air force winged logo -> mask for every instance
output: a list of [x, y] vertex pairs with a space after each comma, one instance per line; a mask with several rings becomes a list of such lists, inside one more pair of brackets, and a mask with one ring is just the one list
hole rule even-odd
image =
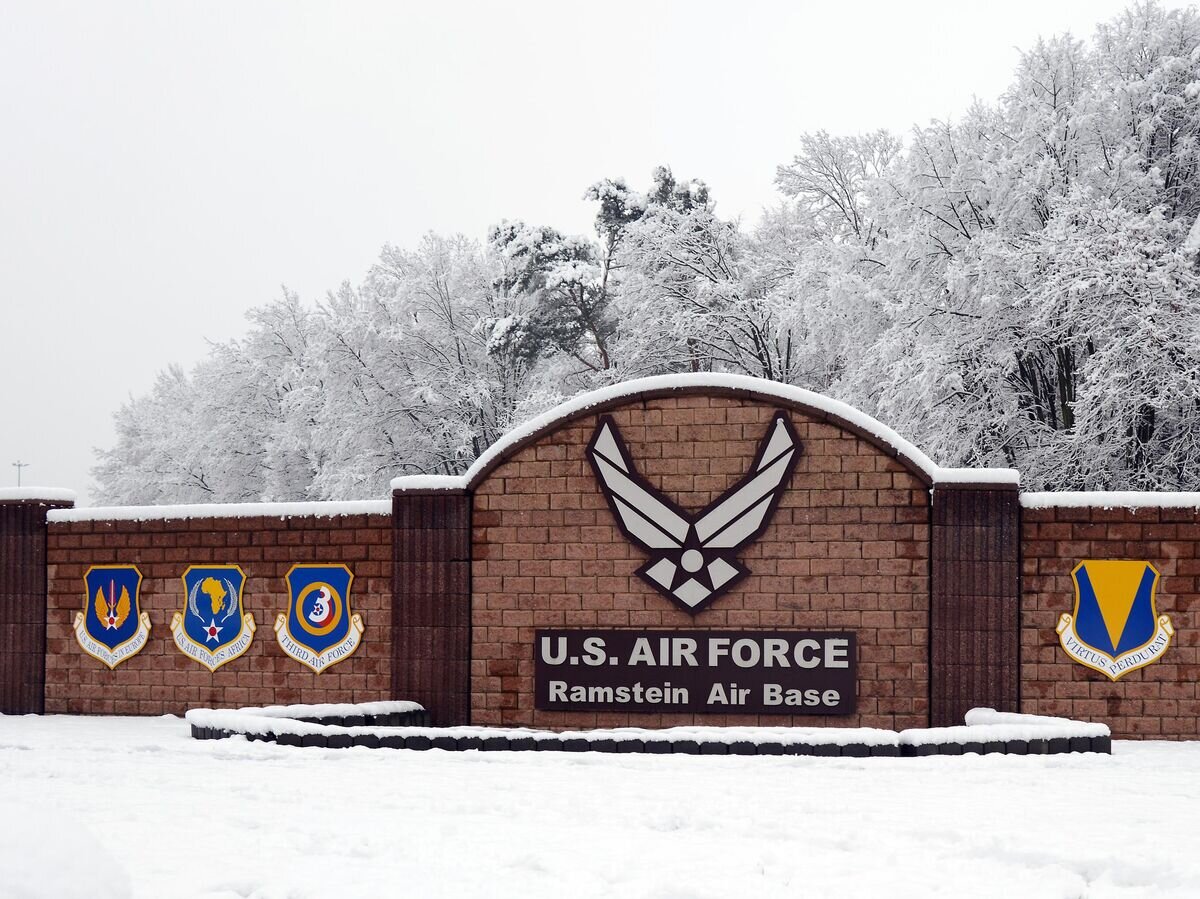
[[140, 652], [147, 643], [151, 626], [149, 615], [139, 609], [139, 592], [142, 576], [137, 567], [130, 565], [97, 565], [89, 568], [84, 575], [85, 585], [84, 611], [76, 613], [74, 625], [75, 637], [84, 651], [111, 669]]
[[1125, 560], [1086, 560], [1078, 564], [1072, 572], [1076, 595], [1073, 614], [1062, 614], [1056, 627], [1063, 650], [1080, 664], [1100, 672], [1115, 681], [1127, 673], [1155, 662], [1165, 653], [1175, 632], [1169, 617], [1156, 614], [1154, 593], [1160, 574], [1150, 562]]
[[290, 598], [288, 611], [277, 616], [275, 627], [278, 642], [285, 653], [319, 674], [328, 667], [348, 658], [360, 645], [364, 624], [360, 615], [350, 613], [350, 592], [353, 574], [345, 564], [319, 565], [298, 563], [290, 569], [286, 577]]
[[693, 615], [750, 573], [735, 557], [735, 552], [754, 540], [765, 530], [799, 458], [801, 445], [786, 414], [777, 411], [761, 443], [752, 469], [740, 482], [699, 513], [687, 513], [640, 478], [612, 417], [601, 417], [586, 453], [620, 528], [629, 539], [650, 554], [650, 560], [637, 571], [643, 579]]
[[170, 625], [175, 644], [180, 651], [212, 672], [243, 654], [250, 646], [256, 629], [253, 615], [243, 612], [242, 595], [246, 574], [236, 565], [212, 566], [190, 566], [182, 576], [184, 591], [184, 609], [174, 614]]

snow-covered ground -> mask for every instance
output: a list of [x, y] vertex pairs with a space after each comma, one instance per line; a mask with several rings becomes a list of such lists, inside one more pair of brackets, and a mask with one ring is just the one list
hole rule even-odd
[[1200, 744], [1118, 742], [1112, 756], [871, 758], [859, 759], [296, 749], [242, 740], [193, 742], [182, 719], [83, 718], [0, 717], [0, 896], [278, 897], [408, 896], [837, 897], [1200, 897]]

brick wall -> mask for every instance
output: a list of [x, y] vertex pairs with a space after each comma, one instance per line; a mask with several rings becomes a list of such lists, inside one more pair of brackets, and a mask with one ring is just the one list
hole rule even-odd
[[31, 499], [18, 500], [0, 500], [0, 714], [18, 714], [41, 713], [44, 709], [44, 663], [46, 632], [46, 517], [48, 510], [70, 506], [71, 502]]
[[1016, 484], [996, 487], [951, 485], [938, 485], [933, 496], [931, 624], [931, 722], [932, 726], [961, 725], [968, 710], [979, 705], [1006, 711], [1019, 710], [1019, 604], [1019, 498]]
[[[1022, 528], [1023, 574], [1022, 617], [1022, 710], [1031, 713], [1069, 716], [1106, 722], [1118, 738], [1197, 739], [1200, 735], [1200, 545], [1200, 514], [1194, 509], [1057, 509], [1024, 509]], [[1128, 673], [1114, 683], [1105, 676], [1073, 661], [1060, 647], [1055, 628], [1060, 615], [1073, 611], [1074, 589], [1070, 571], [1084, 559], [1129, 559], [1150, 561], [1161, 574], [1156, 599], [1157, 613], [1169, 615], [1177, 632], [1168, 651], [1158, 662]]]
[[470, 498], [464, 490], [448, 493], [396, 493], [393, 498], [394, 534], [394, 587], [392, 614], [395, 642], [392, 663], [392, 681], [396, 697], [421, 703], [437, 726], [469, 723], [470, 673]]
[[[418, 698], [438, 711], [439, 721], [570, 727], [679, 724], [858, 725], [900, 728], [955, 721], [969, 704], [1019, 704], [1023, 711], [1105, 721], [1119, 738], [1200, 738], [1200, 509], [1021, 509], [1011, 486], [938, 487], [931, 508], [929, 480], [867, 434], [808, 407], [707, 388], [615, 400], [578, 413], [512, 450], [455, 494], [396, 495], [393, 514], [133, 521], [62, 521], [43, 528], [45, 509], [0, 508], [0, 656], [0, 700], [15, 710], [35, 710], [38, 682], [26, 669], [45, 645], [45, 712], [176, 714], [190, 707]], [[533, 709], [534, 630], [568, 628], [851, 630], [857, 635], [858, 712], [845, 717], [546, 712]], [[646, 557], [620, 533], [584, 454], [600, 414], [612, 414], [643, 477], [688, 509], [704, 507], [743, 476], [776, 408], [786, 408], [804, 446], [788, 488], [764, 535], [738, 555], [752, 573], [696, 616], [686, 614], [635, 575]], [[1163, 659], [1114, 682], [1070, 659], [1060, 647], [1054, 625], [1074, 604], [1071, 570], [1081, 559], [1147, 559], [1161, 572], [1156, 608], [1172, 619], [1177, 634]], [[294, 563], [348, 563], [355, 575], [351, 605], [366, 621], [363, 647], [350, 659], [317, 676], [279, 650], [272, 623], [288, 602], [284, 575]], [[211, 674], [175, 649], [168, 622], [184, 603], [180, 575], [189, 564], [239, 564], [246, 573], [245, 606], [259, 627], [246, 655]], [[154, 627], [144, 652], [111, 671], [81, 651], [71, 630], [75, 614], [83, 608], [83, 571], [98, 564], [136, 564], [144, 576], [141, 599]], [[41, 616], [38, 556], [45, 533], [45, 616]], [[1019, 556], [1021, 576], [1018, 621], [1013, 573]], [[930, 644], [938, 670], [930, 683]], [[1020, 546], [1011, 538], [1019, 516]]]
[[[928, 723], [929, 486], [878, 446], [818, 413], [783, 403], [713, 395], [673, 395], [593, 409], [518, 450], [476, 485], [473, 512], [471, 720], [477, 724], [515, 724], [566, 727], [687, 724], [854, 725], [904, 728]], [[850, 717], [547, 712], [534, 710], [534, 633], [537, 628], [574, 626], [594, 628], [853, 629], [858, 636], [858, 713]], [[633, 574], [646, 558], [618, 530], [583, 453], [601, 411], [612, 413], [643, 477], [688, 509], [705, 506], [744, 475], [776, 408], [788, 408], [804, 448], [788, 489], [765, 534], [739, 555], [753, 573], [695, 617], [680, 610]]]
[[[178, 520], [50, 522], [48, 530], [46, 713], [179, 714], [194, 706], [225, 707], [279, 703], [375, 701], [391, 698], [392, 519], [387, 515], [354, 515], [330, 517], [273, 517]], [[283, 653], [272, 630], [276, 616], [287, 609], [288, 597], [284, 576], [294, 563], [346, 563], [354, 573], [350, 607], [364, 619], [363, 643], [353, 656], [318, 675]], [[182, 573], [191, 564], [239, 564], [247, 576], [243, 593], [245, 611], [252, 612], [258, 629], [247, 653], [212, 673], [183, 655], [174, 645], [169, 626], [172, 615], [183, 608]], [[75, 614], [84, 608], [84, 571], [95, 564], [135, 564], [142, 572], [141, 609], [150, 615], [152, 627], [147, 647], [112, 671], [83, 652], [71, 631]]]

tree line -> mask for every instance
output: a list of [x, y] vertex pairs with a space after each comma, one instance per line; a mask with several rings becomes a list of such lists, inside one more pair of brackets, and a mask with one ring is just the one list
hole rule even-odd
[[1066, 35], [1040, 41], [1023, 55], [1008, 90], [994, 103], [977, 102], [959, 121], [934, 122], [905, 134], [804, 135], [794, 157], [777, 169], [778, 203], [752, 224], [721, 218], [710, 185], [660, 167], [639, 190], [620, 178], [601, 179], [584, 194], [596, 210], [594, 235], [568, 236], [549, 226], [505, 220], [482, 241], [430, 234], [414, 249], [386, 246], [359, 285], [345, 284], [312, 306], [290, 293], [251, 312], [245, 337], [216, 345], [190, 373], [174, 365], [116, 413], [117, 444], [99, 452], [97, 498], [104, 503], [148, 503], [381, 497], [398, 473], [459, 473], [507, 429], [574, 394], [625, 379], [672, 372], [731, 371], [801, 386], [844, 400], [889, 424], [946, 466], [1015, 466], [1028, 489], [1200, 489], [1200, 170], [1200, 16], [1141, 2], [1098, 29], [1088, 43]]

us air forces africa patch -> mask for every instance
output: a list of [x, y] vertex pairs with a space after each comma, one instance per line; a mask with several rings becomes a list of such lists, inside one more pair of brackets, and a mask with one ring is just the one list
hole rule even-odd
[[1175, 632], [1168, 617], [1156, 615], [1154, 592], [1160, 575], [1150, 562], [1125, 560], [1086, 560], [1079, 563], [1072, 572], [1075, 588], [1074, 615], [1062, 614], [1056, 628], [1063, 650], [1080, 664], [1100, 672], [1115, 681], [1127, 673], [1155, 662], [1165, 653]]
[[138, 568], [131, 565], [95, 565], [85, 572], [85, 599], [83, 612], [76, 613], [74, 625], [75, 637], [84, 651], [112, 669], [140, 652], [147, 643], [151, 625], [148, 614], [139, 610], [139, 592], [142, 576]]
[[345, 564], [297, 564], [292, 567], [286, 576], [289, 593], [289, 610], [276, 616], [275, 629], [278, 642], [285, 653], [319, 674], [325, 669], [351, 656], [359, 646], [364, 627], [361, 616], [350, 612], [350, 593], [353, 575]]
[[215, 565], [211, 566], [190, 566], [182, 576], [184, 591], [184, 609], [174, 614], [170, 626], [175, 644], [180, 651], [212, 672], [246, 652], [252, 642], [256, 627], [252, 614], [244, 612], [242, 602], [245, 575], [238, 565]]

